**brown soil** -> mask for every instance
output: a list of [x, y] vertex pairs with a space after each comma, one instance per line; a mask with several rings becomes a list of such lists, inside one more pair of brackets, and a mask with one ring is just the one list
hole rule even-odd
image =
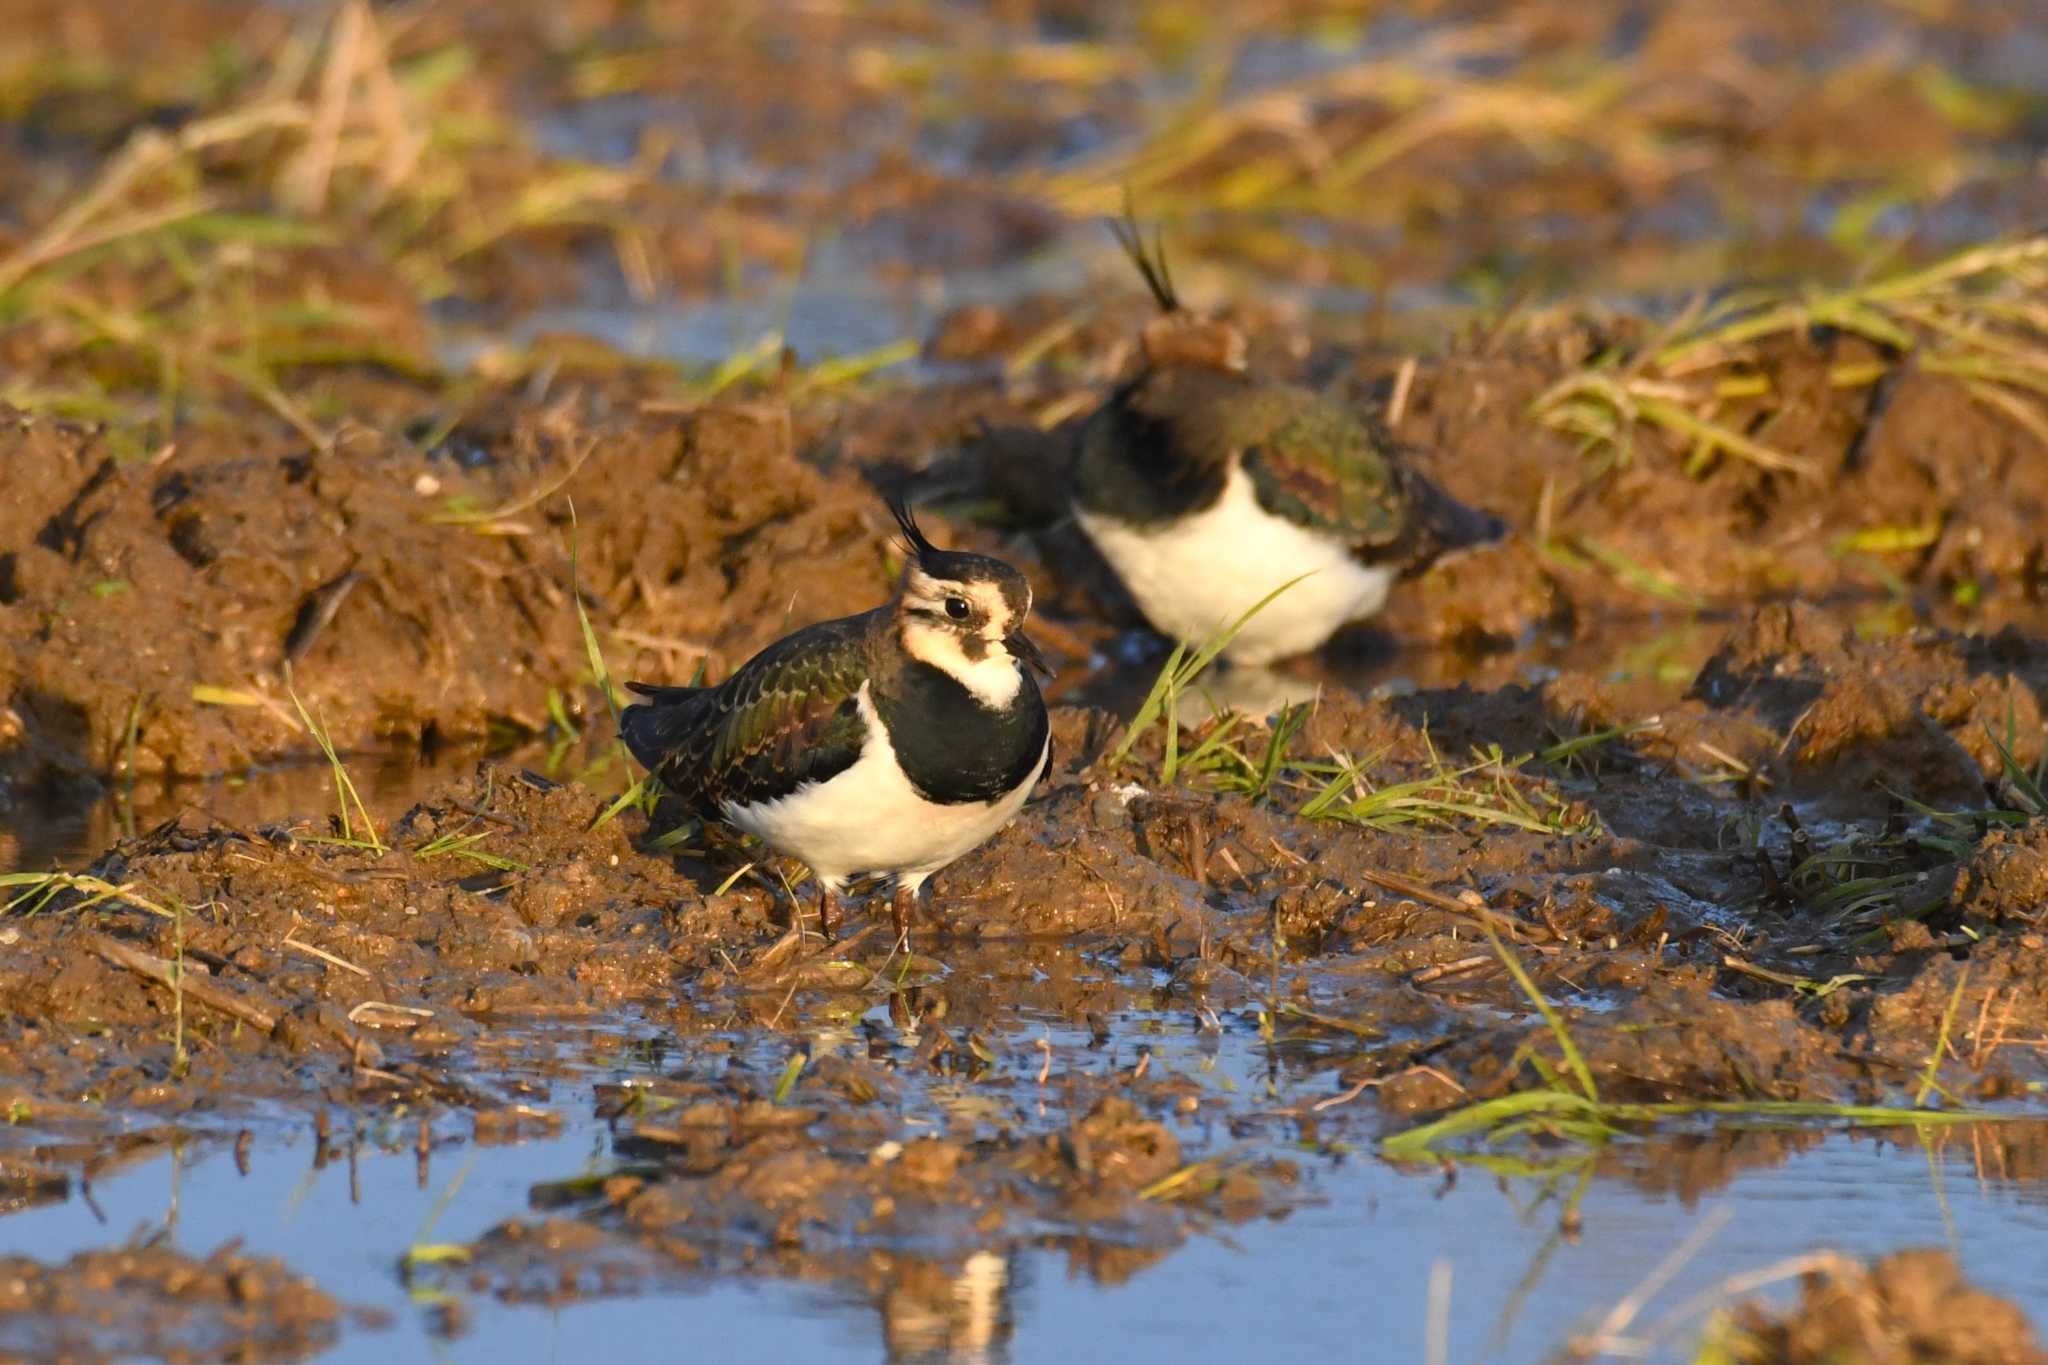
[[[883, 21], [798, 6], [788, 32], [661, 7], [455, 5], [419, 15], [396, 56], [422, 62], [459, 39], [480, 65], [446, 117], [555, 113], [629, 143], [613, 160], [661, 168], [591, 213], [490, 239], [435, 271], [363, 244], [391, 226], [380, 207], [236, 274], [246, 309], [347, 305], [334, 354], [278, 363], [277, 384], [166, 384], [160, 355], [58, 308], [0, 312], [0, 471], [0, 870], [48, 863], [42, 825], [113, 811], [72, 884], [0, 886], [0, 1209], [70, 1198], [73, 1179], [163, 1145], [315, 1123], [324, 1153], [338, 1114], [404, 1115], [423, 1145], [507, 1142], [586, 1118], [607, 1125], [613, 1170], [536, 1189], [528, 1213], [405, 1275], [414, 1286], [552, 1303], [721, 1273], [831, 1281], [877, 1300], [894, 1350], [979, 1349], [1005, 1328], [979, 1308], [994, 1255], [1050, 1244], [1097, 1281], [1123, 1281], [1202, 1230], [1288, 1212], [1312, 1196], [1289, 1150], [1326, 1157], [1564, 1072], [1564, 1054], [1480, 931], [1498, 925], [1611, 1101], [2013, 1105], [2048, 1085], [2048, 816], [2032, 775], [2044, 754], [2048, 469], [2038, 430], [1967, 377], [1825, 327], [1763, 343], [1713, 417], [1803, 464], [1803, 477], [1638, 430], [1627, 460], [1595, 457], [1531, 417], [1537, 398], [1596, 358], [1653, 345], [1653, 325], [1591, 313], [1512, 315], [1412, 350], [1387, 318], [1312, 320], [1293, 296], [1234, 301], [1256, 368], [1381, 411], [1428, 472], [1516, 533], [1406, 585], [1382, 619], [1269, 682], [1320, 693], [1271, 791], [1197, 771], [1165, 783], [1158, 730], [1110, 758], [1156, 666], [1128, 605], [1063, 517], [1073, 428], [1128, 366], [1149, 303], [1127, 286], [958, 307], [928, 329], [915, 385], [845, 383], [792, 361], [728, 385], [559, 336], [448, 375], [433, 360], [446, 313], [507, 317], [544, 298], [685, 295], [804, 259], [816, 228], [846, 229], [857, 266], [894, 285], [1016, 260], [1064, 231], [1058, 194], [1033, 180], [1086, 110], [1107, 138], [1137, 129], [1148, 87], [1113, 65], [1085, 99], [1001, 55], [1004, 25], [941, 5]], [[1390, 157], [1372, 179], [1390, 221], [1346, 215], [1315, 253], [1221, 208], [1188, 228], [1187, 253], [1296, 283], [1656, 280], [1688, 233], [1640, 229], [1706, 196], [1797, 214], [1808, 199], [1911, 181], [1929, 218], [1960, 205], [2012, 222], [2040, 201], [2024, 107], [1880, 63], [1824, 83], [1783, 77], [1834, 40], [1784, 6], [1554, 6], [1496, 32], [1530, 70], [1619, 43], [1642, 56], [1604, 127], [1515, 137], [1482, 119]], [[831, 949], [794, 933], [790, 870], [628, 807], [578, 608], [617, 678], [719, 677], [791, 626], [871, 607], [891, 590], [890, 491], [924, 501], [934, 531], [1025, 568], [1055, 657], [1054, 772], [1014, 826], [943, 874], [907, 957], [867, 918]], [[298, 1357], [333, 1339], [344, 1311], [273, 1263], [136, 1246], [0, 1274], [0, 1355]], [[42, 2], [0, 6], [0, 33], [41, 33], [100, 85], [0, 61], [0, 262], [137, 128], [184, 125], [182, 77], [223, 33], [216, 5], [152, 5], [122, 25]], [[1947, 1262], [1912, 1255], [1813, 1284], [1795, 1315], [1741, 1317], [1757, 1359], [2039, 1359], [2017, 1311], [1960, 1286]], [[1303, 147], [1397, 130], [1408, 113], [1372, 89], [1286, 104], [1148, 188], [1162, 199], [1261, 169], [1285, 126]], [[1602, 1173], [1693, 1198], [1815, 1137], [1642, 1130], [1598, 1154], [1543, 1135]], [[380, 849], [322, 798], [228, 803], [197, 783], [317, 759], [317, 724], [371, 796]], [[1461, 813], [1422, 823], [1305, 814], [1337, 754], [1356, 764], [1346, 801], [1467, 767]], [[1257, 1037], [1268, 1061], [1328, 1078], [1327, 1108], [1269, 1108], [1190, 1061], [1223, 1037]], [[469, 203], [434, 205], [419, 240], [472, 231], [552, 164], [516, 138], [479, 147]], [[111, 251], [77, 263], [92, 297], [197, 313], [177, 261]], [[549, 1059], [566, 1030], [598, 1055], [630, 1046], [623, 1020], [650, 1025], [674, 1051], [655, 1075], [623, 1086]], [[205, 169], [225, 206], [267, 213], [281, 194], [277, 158], [247, 148]], [[963, 176], [841, 137], [873, 126], [919, 133], [1017, 177]], [[1917, 40], [1984, 58], [2025, 14], [1988, 4]], [[2048, 1173], [2038, 1133], [1992, 1122], [1967, 1131], [2005, 1177]], [[1784, 229], [1783, 256], [1846, 275], [1840, 248]], [[1089, 6], [1045, 5], [1043, 21], [1114, 42]], [[697, 173], [743, 143], [760, 190]], [[1555, 249], [1518, 255], [1537, 216], [1576, 222]], [[677, 109], [702, 114], [694, 150], [658, 132]], [[241, 40], [276, 47], [289, 26], [258, 9]], [[1270, 716], [1232, 738], [1256, 759]]]
[[1947, 1253], [1923, 1249], [1889, 1256], [1867, 1268], [1850, 1262], [1807, 1276], [1797, 1305], [1782, 1315], [1748, 1304], [1735, 1311], [1734, 1359], [1781, 1362], [1793, 1365], [1843, 1360], [1889, 1365], [1926, 1361], [1952, 1362], [1956, 1365], [2037, 1365], [2048, 1357], [2039, 1347], [2023, 1313], [2011, 1303], [1967, 1286]]

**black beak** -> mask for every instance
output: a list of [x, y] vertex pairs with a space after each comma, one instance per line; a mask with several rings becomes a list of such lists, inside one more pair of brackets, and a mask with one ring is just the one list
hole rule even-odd
[[1036, 645], [1019, 630], [1005, 636], [1005, 647], [1013, 657], [1035, 669], [1049, 679], [1056, 677], [1055, 671], [1046, 660]]

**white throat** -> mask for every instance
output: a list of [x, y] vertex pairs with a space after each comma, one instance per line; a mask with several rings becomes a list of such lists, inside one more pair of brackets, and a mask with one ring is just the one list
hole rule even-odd
[[999, 642], [987, 642], [982, 659], [969, 660], [958, 633], [944, 627], [924, 624], [913, 619], [904, 624], [902, 640], [909, 655], [947, 674], [968, 690], [982, 705], [992, 710], [1007, 710], [1016, 697], [1022, 682], [1021, 666]]

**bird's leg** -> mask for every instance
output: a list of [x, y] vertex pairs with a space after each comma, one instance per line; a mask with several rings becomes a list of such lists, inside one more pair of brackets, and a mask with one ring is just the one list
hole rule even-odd
[[916, 907], [918, 883], [899, 879], [892, 892], [891, 911], [899, 949], [907, 949], [908, 936], [910, 921]]
[[836, 889], [832, 884], [821, 879], [818, 906], [821, 937], [828, 943], [837, 937], [840, 918], [840, 908]]

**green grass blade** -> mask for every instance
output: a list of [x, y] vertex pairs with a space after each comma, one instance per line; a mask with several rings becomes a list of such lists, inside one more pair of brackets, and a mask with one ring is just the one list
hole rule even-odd
[[1127, 755], [1139, 737], [1148, 731], [1164, 712], [1174, 677], [1178, 672], [1186, 655], [1186, 645], [1176, 644], [1140, 707], [1127, 727], [1122, 740], [1109, 757], [1112, 764], [1120, 763]]
[[578, 552], [578, 526], [573, 499], [568, 499], [571, 525], [569, 547], [571, 594], [591, 671], [611, 713], [614, 735], [620, 732], [620, 709], [607, 666], [593, 627], [588, 617], [580, 591]]
[[1476, 917], [1491, 946], [1519, 987], [1535, 1007], [1559, 1043], [1566, 1064], [1579, 1084], [1586, 1100], [1594, 1104], [1599, 1102], [1597, 1089], [1588, 1065], [1564, 1023], [1517, 958], [1507, 947], [1493, 923], [1490, 911]]
[[619, 795], [595, 818], [589, 828], [592, 832], [602, 827], [640, 801], [650, 781], [651, 777], [642, 777]]
[[1935, 1045], [1919, 1084], [1914, 1102], [1916, 1108], [1925, 1106], [1929, 1097], [1937, 1088], [1937, 1076], [1942, 1058], [1949, 1045], [1949, 1036], [1970, 970], [1965, 966], [1960, 973], [1941, 1020]]
[[386, 851], [373, 822], [326, 730], [311, 714], [293, 689], [288, 687], [287, 691], [302, 721], [313, 736], [329, 763], [335, 784], [337, 805], [344, 840], [358, 841], [349, 812], [352, 803], [363, 832], [359, 841], [379, 855]]
[[1471, 1133], [1493, 1131], [1505, 1122], [1533, 1114], [1592, 1114], [1598, 1107], [1590, 1100], [1560, 1090], [1539, 1090], [1521, 1092], [1465, 1106], [1436, 1121], [1394, 1135], [1381, 1143], [1381, 1154], [1392, 1160], [1430, 1160], [1433, 1150], [1441, 1141]]
[[1280, 595], [1310, 575], [1301, 574], [1277, 586], [1227, 626], [1212, 635], [1191, 655], [1185, 643], [1178, 643], [1163, 666], [1145, 700], [1126, 729], [1123, 739], [1109, 757], [1112, 764], [1120, 763], [1140, 737], [1162, 719], [1169, 727], [1167, 739], [1169, 758], [1165, 780], [1170, 782], [1176, 759], [1177, 722], [1171, 707], [1179, 692], [1202, 674], [1252, 619]]
[[773, 1093], [773, 1101], [777, 1106], [786, 1103], [808, 1061], [806, 1053], [799, 1051], [793, 1054], [781, 1074]]

